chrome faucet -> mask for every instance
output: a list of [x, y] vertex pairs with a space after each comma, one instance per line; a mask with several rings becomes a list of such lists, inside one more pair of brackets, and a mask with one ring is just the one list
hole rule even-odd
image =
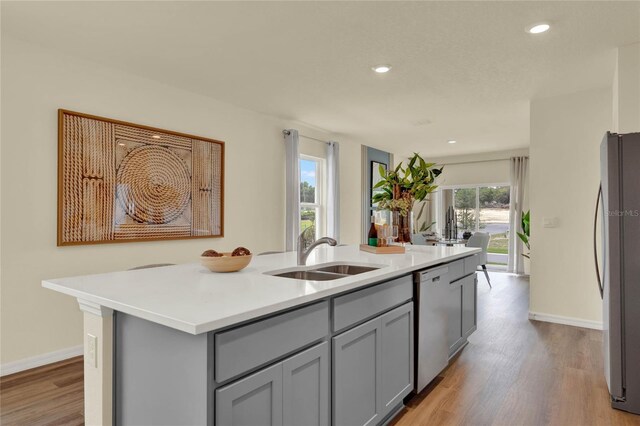
[[313, 226], [306, 229], [299, 235], [298, 240], [297, 252], [298, 256], [298, 265], [302, 266], [306, 265], [306, 261], [313, 249], [322, 244], [327, 244], [331, 246], [336, 246], [338, 242], [334, 239], [329, 237], [323, 237], [316, 240], [307, 248], [305, 250], [304, 243], [304, 235], [309, 229], [313, 229]]

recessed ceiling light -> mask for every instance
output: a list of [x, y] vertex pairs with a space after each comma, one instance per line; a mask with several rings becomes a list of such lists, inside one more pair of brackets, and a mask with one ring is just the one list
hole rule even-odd
[[161, 136], [159, 135], [152, 135], [151, 137], [154, 139], [161, 139]]
[[448, 140], [447, 142], [450, 144], [454, 144], [458, 141], [454, 140]]
[[126, 144], [121, 142], [117, 144], [120, 146], [124, 146], [122, 147], [126, 146]]
[[371, 69], [377, 73], [386, 73], [390, 71], [391, 70], [391, 66], [387, 65], [379, 65], [372, 67], [373, 68]]
[[551, 26], [547, 23], [539, 23], [527, 28], [527, 32], [531, 33], [532, 34], [538, 34], [543, 33], [549, 30]]

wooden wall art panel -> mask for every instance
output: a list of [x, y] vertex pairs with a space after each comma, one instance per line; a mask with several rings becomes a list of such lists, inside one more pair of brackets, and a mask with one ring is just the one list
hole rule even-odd
[[224, 142], [59, 109], [58, 208], [58, 245], [67, 245], [191, 238], [223, 237]]

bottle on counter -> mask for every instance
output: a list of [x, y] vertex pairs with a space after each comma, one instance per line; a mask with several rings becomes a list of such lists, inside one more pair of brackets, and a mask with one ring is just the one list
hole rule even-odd
[[378, 235], [375, 223], [375, 216], [371, 216], [371, 226], [369, 230], [368, 237], [368, 245], [370, 246], [377, 247], [378, 245]]

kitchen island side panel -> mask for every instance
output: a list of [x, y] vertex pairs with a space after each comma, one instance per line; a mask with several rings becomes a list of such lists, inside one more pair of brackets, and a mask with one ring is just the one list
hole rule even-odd
[[208, 355], [207, 334], [193, 335], [119, 312], [115, 315], [114, 335], [115, 351], [114, 388], [114, 420], [116, 425], [157, 425], [208, 425], [212, 423], [211, 414], [206, 411], [209, 405], [207, 383], [212, 373], [212, 366], [208, 365]]

